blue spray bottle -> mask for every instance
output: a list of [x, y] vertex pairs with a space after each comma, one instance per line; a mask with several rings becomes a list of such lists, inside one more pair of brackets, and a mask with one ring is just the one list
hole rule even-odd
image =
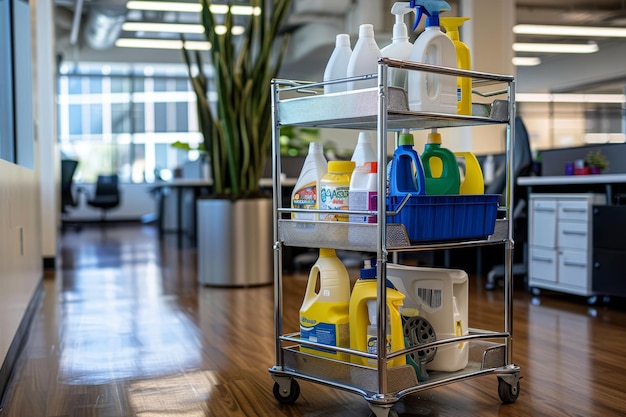
[[[410, 6], [416, 8], [416, 18], [415, 29], [423, 14], [427, 15], [425, 31], [416, 39], [409, 57], [411, 61], [433, 65], [457, 68], [456, 50], [452, 40], [441, 31], [439, 17], [440, 12], [450, 10], [449, 4], [442, 0], [410, 0]], [[457, 77], [421, 71], [409, 71], [408, 80], [408, 97], [410, 110], [420, 112], [431, 112], [449, 114], [457, 114]]]

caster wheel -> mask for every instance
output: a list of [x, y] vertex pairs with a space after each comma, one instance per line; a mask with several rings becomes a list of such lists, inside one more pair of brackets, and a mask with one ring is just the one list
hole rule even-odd
[[515, 402], [519, 396], [520, 388], [519, 379], [516, 383], [515, 386], [511, 385], [502, 379], [500, 377], [498, 380], [498, 392], [500, 399], [503, 404], [510, 404]]
[[530, 290], [531, 294], [535, 296], [539, 296], [541, 294], [541, 290], [540, 289], [535, 287], [531, 287]]
[[273, 389], [273, 393], [276, 399], [282, 404], [291, 404], [295, 402], [298, 398], [300, 394], [300, 388], [298, 383], [296, 380], [292, 379], [290, 383], [290, 390], [283, 390], [278, 383], [275, 383]]

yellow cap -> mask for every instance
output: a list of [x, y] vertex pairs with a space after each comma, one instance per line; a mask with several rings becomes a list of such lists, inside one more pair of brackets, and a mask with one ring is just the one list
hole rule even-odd
[[441, 136], [439, 133], [435, 132], [431, 132], [428, 136], [428, 143], [435, 144], [441, 144]]
[[336, 254], [335, 249], [329, 248], [320, 248], [319, 252], [319, 256], [322, 257], [332, 257], [336, 256]]
[[339, 173], [348, 173], [348, 174], [352, 173], [355, 167], [355, 161], [328, 161], [328, 172]]

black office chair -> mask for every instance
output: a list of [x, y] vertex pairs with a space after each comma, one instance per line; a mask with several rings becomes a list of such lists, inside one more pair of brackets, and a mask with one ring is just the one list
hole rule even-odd
[[[511, 215], [514, 225], [514, 234], [515, 248], [522, 250], [522, 259], [521, 263], [513, 263], [513, 276], [527, 276], [527, 271], [526, 237], [527, 227], [523, 226], [527, 224], [526, 220], [526, 189], [517, 185], [517, 178], [521, 176], [526, 176], [531, 173], [532, 165], [532, 157], [527, 129], [519, 116], [515, 117], [515, 138], [514, 142], [512, 172], [514, 184], [513, 193], [514, 212]], [[505, 164], [496, 171], [494, 181], [487, 186], [485, 190], [485, 194], [502, 194], [502, 200], [506, 201], [506, 197], [504, 193], [506, 189], [506, 164]], [[496, 265], [491, 269], [487, 275], [486, 289], [491, 290], [495, 288], [496, 280], [504, 278], [505, 272], [505, 265]]]
[[76, 160], [63, 159], [61, 162], [61, 207], [63, 215], [67, 213], [69, 207], [78, 207], [78, 200], [74, 197], [73, 182], [73, 177], [78, 166], [78, 161]]
[[[75, 190], [73, 177], [75, 173], [79, 163], [77, 160], [63, 159], [61, 162], [61, 230], [65, 231], [70, 224], [67, 218], [69, 213], [69, 209], [77, 207], [80, 202], [75, 194], [80, 190]], [[79, 225], [75, 225], [76, 229], [80, 229]]]
[[120, 192], [118, 184], [118, 175], [98, 175], [94, 197], [87, 199], [87, 204], [90, 206], [101, 210], [101, 220], [102, 222], [106, 221], [106, 214], [108, 210], [115, 208], [120, 205]]

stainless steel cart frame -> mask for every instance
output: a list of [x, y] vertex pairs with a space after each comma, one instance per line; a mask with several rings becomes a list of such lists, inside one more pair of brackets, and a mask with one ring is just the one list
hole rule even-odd
[[[513, 403], [519, 395], [520, 368], [512, 363], [512, 319], [513, 183], [512, 177], [515, 103], [515, 82], [514, 77], [383, 58], [379, 62], [377, 74], [335, 80], [330, 83], [377, 78], [379, 87], [325, 95], [320, 93], [327, 81], [317, 83], [275, 79], [272, 83], [272, 103], [273, 131], [272, 160], [274, 199], [274, 267], [275, 329], [276, 340], [275, 365], [268, 370], [274, 380], [274, 395], [280, 403], [292, 403], [298, 398], [300, 390], [296, 378], [363, 395], [376, 417], [386, 417], [392, 412], [391, 407], [403, 396], [423, 390], [484, 375], [495, 374], [498, 379], [498, 393], [503, 403]], [[496, 222], [495, 232], [487, 238], [460, 242], [415, 244], [409, 240], [402, 224], [387, 224], [386, 198], [378, 198], [377, 212], [347, 210], [347, 214], [377, 215], [377, 224], [367, 224], [293, 220], [285, 218], [285, 214], [303, 210], [282, 207], [281, 188], [280, 126], [285, 125], [371, 130], [377, 130], [378, 167], [387, 167], [387, 132], [399, 132], [403, 128], [422, 129], [485, 125], [506, 124], [507, 187], [504, 206], [498, 209], [504, 214]], [[283, 334], [283, 294], [282, 249], [284, 245], [307, 247], [326, 247], [376, 253], [378, 282], [377, 301], [378, 340], [385, 340], [387, 327], [386, 280], [388, 256], [397, 252], [435, 250], [469, 246], [505, 245], [504, 332], [470, 329], [468, 335], [441, 340], [387, 353], [384, 344], [379, 344], [377, 355], [340, 347], [331, 347], [301, 339], [299, 333]], [[387, 86], [389, 68], [472, 78], [472, 89], [482, 97], [506, 96], [506, 99], [475, 105], [488, 109], [485, 115], [469, 116], [409, 111], [405, 90]], [[388, 367], [388, 360], [421, 350], [458, 342], [469, 342], [469, 361], [467, 367], [458, 372], [431, 372], [428, 382], [419, 382], [411, 366]], [[313, 355], [299, 351], [299, 346], [319, 347], [375, 360], [378, 368], [372, 368]], [[378, 175], [378, 196], [385, 196], [386, 175]]]

